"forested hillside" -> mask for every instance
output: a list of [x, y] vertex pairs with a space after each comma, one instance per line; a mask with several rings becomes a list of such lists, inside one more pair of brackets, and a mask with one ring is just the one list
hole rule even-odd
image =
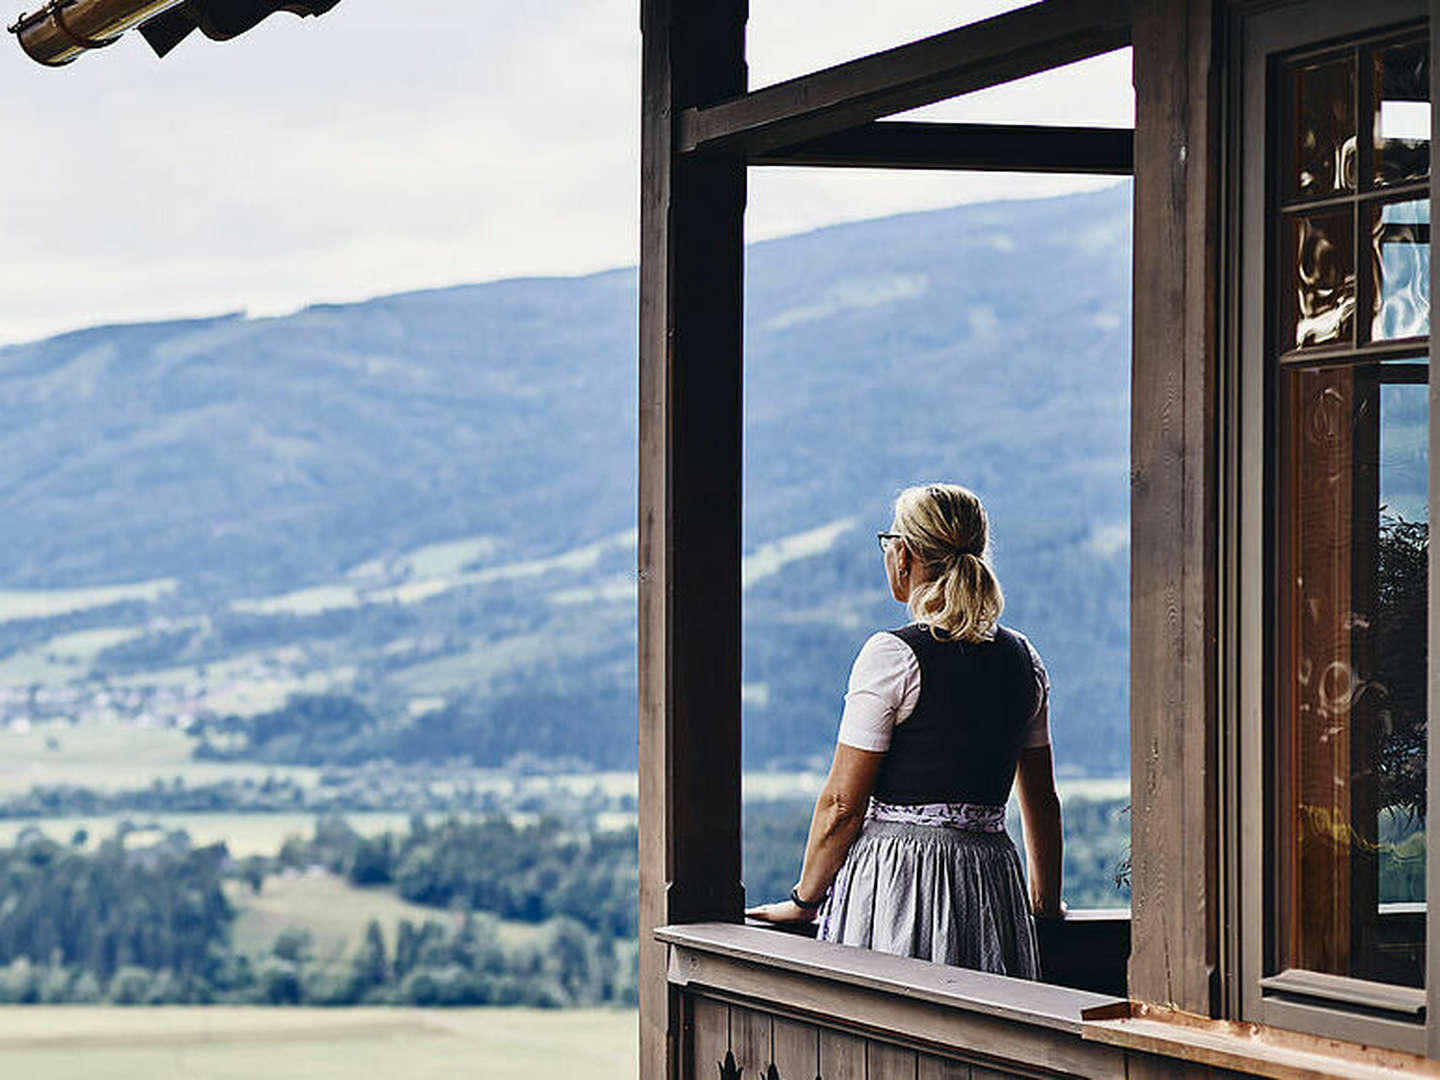
[[[623, 270], [576, 279], [515, 280], [308, 309], [281, 319], [222, 318], [92, 329], [0, 352], [0, 682], [0, 723], [74, 714], [182, 725], [210, 758], [352, 763], [379, 758], [501, 764], [520, 754], [622, 768], [634, 763], [635, 271]], [[793, 762], [826, 753], [850, 660], [868, 632], [903, 618], [885, 597], [873, 537], [901, 485], [941, 477], [972, 485], [990, 504], [1009, 623], [1027, 631], [1050, 663], [1058, 757], [1063, 768], [1103, 775], [1124, 772], [1128, 553], [1128, 186], [1089, 195], [966, 207], [837, 227], [751, 247], [747, 269], [745, 694], [747, 755], [752, 763]]]

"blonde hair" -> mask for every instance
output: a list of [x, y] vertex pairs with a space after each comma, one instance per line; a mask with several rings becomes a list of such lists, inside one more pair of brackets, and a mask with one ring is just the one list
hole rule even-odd
[[1003, 593], [989, 562], [987, 515], [979, 498], [966, 488], [951, 484], [931, 484], [904, 489], [895, 501], [893, 531], [899, 533], [912, 557], [924, 567], [926, 580], [911, 587], [907, 605], [916, 621], [927, 626], [937, 640], [981, 641], [991, 637], [1004, 605]]

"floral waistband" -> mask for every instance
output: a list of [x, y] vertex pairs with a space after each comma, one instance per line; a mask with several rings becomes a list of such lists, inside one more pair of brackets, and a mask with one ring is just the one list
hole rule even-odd
[[872, 798], [867, 816], [876, 821], [944, 827], [983, 833], [1002, 833], [1005, 828], [1005, 806], [964, 803], [935, 803], [908, 805], [886, 803]]

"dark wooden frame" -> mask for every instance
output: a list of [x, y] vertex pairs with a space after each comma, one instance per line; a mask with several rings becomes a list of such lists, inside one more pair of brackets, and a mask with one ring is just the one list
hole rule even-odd
[[745, 0], [643, 0], [640, 313], [639, 566], [640, 1067], [643, 1077], [675, 1077], [681, 1036], [676, 999], [667, 983], [665, 946], [648, 932], [656, 926], [710, 920], [739, 921], [743, 904], [740, 870], [740, 619], [741, 349], [745, 165], [734, 158], [682, 158], [674, 142], [673, 113], [729, 97], [745, 91]]
[[1049, 0], [710, 105], [677, 110], [680, 150], [751, 157], [855, 127], [879, 119], [1117, 49], [1130, 43], [1130, 0]]
[[1146, 0], [1135, 5], [1133, 30], [1136, 93], [1134, 291], [1131, 464], [1131, 673], [1132, 909], [1131, 997], [1209, 1016], [1223, 1016], [1220, 947], [1217, 671], [1218, 667], [1216, 350], [1220, 169], [1219, 2]]
[[[1274, 953], [1272, 899], [1277, 888], [1264, 852], [1283, 839], [1271, 829], [1277, 818], [1269, 765], [1277, 751], [1269, 717], [1280, 675], [1273, 633], [1278, 615], [1269, 587], [1277, 572], [1278, 483], [1265, 432], [1274, 428], [1276, 331], [1271, 298], [1272, 275], [1263, 249], [1275, 245], [1269, 224], [1278, 219], [1273, 170], [1267, 168], [1267, 136], [1275, 93], [1267, 58], [1313, 41], [1316, 46], [1434, 14], [1436, 0], [1394, 0], [1387, 15], [1376, 15], [1376, 6], [1329, 5], [1310, 12], [1302, 25], [1294, 19], [1293, 5], [1249, 3], [1229, 21], [1227, 51], [1235, 58], [1232, 160], [1228, 172], [1233, 202], [1227, 317], [1235, 329], [1225, 363], [1231, 386], [1221, 429], [1225, 431], [1231, 560], [1226, 567], [1227, 638], [1235, 644], [1224, 690], [1235, 739], [1227, 745], [1235, 835], [1244, 841], [1228, 860], [1237, 930], [1231, 938], [1238, 962], [1230, 997], [1234, 1014], [1274, 1025], [1419, 1053], [1436, 1053], [1437, 1026], [1414, 1023], [1417, 993], [1348, 979], [1311, 979], [1308, 972], [1268, 973], [1266, 959]], [[1414, 342], [1341, 349], [1346, 356], [1369, 359], [1414, 352]], [[1436, 950], [1433, 918], [1427, 933], [1429, 1015], [1436, 1015]], [[1307, 349], [1307, 359], [1321, 360], [1334, 350]], [[1430, 896], [1437, 880], [1431, 867]], [[1431, 730], [1432, 762], [1436, 736]]]
[[1133, 131], [1122, 129], [889, 121], [880, 121], [749, 156], [749, 165], [784, 165], [1090, 174], [1129, 176], [1133, 171]]
[[[648, 932], [659, 924], [738, 919], [739, 491], [740, 251], [744, 169], [747, 163], [902, 167], [1071, 168], [1120, 172], [1123, 132], [876, 124], [878, 118], [1133, 43], [1138, 120], [1131, 153], [1136, 179], [1135, 308], [1132, 425], [1132, 671], [1132, 752], [1135, 944], [1129, 973], [1132, 997], [1221, 1016], [1218, 840], [1216, 369], [1219, 132], [1218, 53], [1223, 0], [1135, 0], [1056, 0], [749, 94], [743, 92], [742, 3], [723, 2], [722, 62], [699, 57], [692, 28], [700, 0], [646, 0], [644, 145], [642, 150], [640, 626], [641, 688], [642, 1076], [673, 1076], [683, 1021], [673, 992], [667, 1001], [660, 950]], [[685, 72], [690, 64], [705, 66], [704, 82]]]

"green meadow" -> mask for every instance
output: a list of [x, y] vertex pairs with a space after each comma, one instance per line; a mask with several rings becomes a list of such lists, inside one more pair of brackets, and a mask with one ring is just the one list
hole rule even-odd
[[[273, 875], [266, 878], [260, 893], [254, 894], [245, 882], [227, 882], [227, 896], [238, 912], [231, 936], [236, 949], [254, 954], [268, 950], [281, 932], [288, 929], [308, 932], [314, 956], [321, 959], [340, 959], [361, 943], [368, 923], [376, 919], [389, 941], [393, 941], [396, 925], [404, 918], [419, 926], [428, 920], [456, 921], [455, 913], [407, 902], [388, 888], [358, 888], [334, 874], [287, 876]], [[499, 937], [508, 946], [539, 940], [545, 932], [540, 924], [496, 920]]]
[[482, 1076], [489, 1080], [573, 1080], [577, 1077], [632, 1078], [636, 1072], [636, 1013], [619, 1009], [542, 1010], [501, 1008], [438, 1010], [399, 1008], [142, 1007], [18, 1006], [0, 1009], [0, 1076], [52, 1080], [202, 1080], [349, 1080], [356, 1076], [435, 1080]]

